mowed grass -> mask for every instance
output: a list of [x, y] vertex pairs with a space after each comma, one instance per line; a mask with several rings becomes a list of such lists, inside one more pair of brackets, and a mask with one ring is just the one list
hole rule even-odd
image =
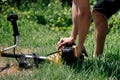
[[[69, 66], [64, 64], [57, 65], [52, 63], [46, 62], [39, 64], [39, 68], [26, 69], [21, 71], [16, 72], [9, 74], [5, 74], [1, 76], [0, 77], [1, 80], [44, 80], [120, 80], [120, 37], [119, 33], [109, 33], [107, 36], [106, 42], [105, 43], [104, 54], [101, 59], [95, 59], [92, 57], [93, 53], [94, 46], [93, 31], [91, 30], [88, 34], [85, 42], [85, 46], [88, 53], [89, 57], [85, 59], [82, 65], [78, 63], [75, 64], [74, 67]], [[17, 21], [20, 34], [20, 40], [17, 49], [19, 53], [23, 52], [23, 50], [28, 50], [28, 52], [26, 53], [32, 54], [30, 53], [35, 53], [38, 55], [46, 55], [52, 52], [56, 51], [56, 45], [60, 38], [63, 37], [67, 37], [70, 35], [71, 29], [70, 30], [62, 31], [57, 30], [55, 31], [51, 30], [47, 27], [36, 23], [36, 22], [25, 20], [19, 20]], [[11, 45], [13, 44], [12, 29], [11, 25], [5, 20], [0, 22], [4, 22], [0, 27], [0, 48], [6, 47]], [[5, 59], [8, 60], [12, 60], [10, 59]], [[13, 61], [15, 60], [14, 58]], [[10, 61], [5, 61], [8, 62]]]

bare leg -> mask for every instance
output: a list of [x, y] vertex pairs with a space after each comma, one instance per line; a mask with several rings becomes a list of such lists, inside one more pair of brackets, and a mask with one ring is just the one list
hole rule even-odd
[[83, 46], [85, 39], [85, 38], [89, 29], [90, 23], [90, 11], [89, 0], [77, 0], [78, 8], [78, 56], [82, 54], [82, 52], [84, 49], [84, 44]]
[[94, 10], [92, 12], [94, 23], [94, 38], [95, 42], [94, 55], [92, 56], [96, 57], [100, 57], [103, 53], [104, 45], [107, 32], [107, 27], [108, 29], [107, 25], [108, 27], [107, 18], [105, 16]]

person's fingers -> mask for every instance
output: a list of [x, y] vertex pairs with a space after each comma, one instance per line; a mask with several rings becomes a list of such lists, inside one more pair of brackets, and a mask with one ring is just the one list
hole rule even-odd
[[63, 38], [61, 38], [59, 42], [58, 40], [57, 47], [58, 50], [61, 46], [62, 41], [63, 43]]
[[57, 47], [57, 50], [59, 50], [62, 46], [60, 43]]
[[71, 44], [72, 43], [71, 38], [61, 38], [59, 42], [57, 44], [57, 49], [59, 50], [63, 45], [67, 44]]
[[57, 49], [59, 50], [65, 43], [66, 45], [66, 41], [65, 38], [61, 38], [57, 45]]
[[60, 44], [59, 43], [58, 50], [67, 43], [64, 41]]

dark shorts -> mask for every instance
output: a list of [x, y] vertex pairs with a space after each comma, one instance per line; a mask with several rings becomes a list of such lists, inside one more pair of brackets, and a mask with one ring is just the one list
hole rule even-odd
[[98, 0], [93, 9], [97, 11], [102, 14], [108, 19], [115, 13], [120, 9], [120, 0]]

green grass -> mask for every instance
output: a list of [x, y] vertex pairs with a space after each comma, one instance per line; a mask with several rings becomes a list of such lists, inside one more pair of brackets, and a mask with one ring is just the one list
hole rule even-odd
[[[70, 67], [70, 66], [64, 64], [56, 65], [55, 64], [46, 62], [39, 65], [39, 68], [37, 68], [29, 69], [18, 72], [17, 72], [14, 74], [5, 74], [4, 76], [0, 76], [0, 79], [3, 80], [46, 80], [119, 80], [120, 78], [120, 41], [120, 37], [119, 33], [112, 33], [112, 32], [107, 35], [106, 43], [105, 44], [104, 53], [103, 57], [99, 60], [92, 58], [94, 46], [93, 41], [93, 31], [89, 31], [88, 35], [85, 42], [85, 46], [89, 55], [90, 56], [86, 59], [85, 60], [82, 66], [80, 64], [76, 64], [74, 67]], [[55, 31], [51, 30], [47, 27], [36, 23], [37, 22], [25, 20], [21, 19], [23, 20], [18, 20], [18, 26], [20, 34], [20, 41], [18, 46], [17, 49], [20, 53], [24, 49], [28, 49], [34, 52], [38, 55], [45, 55], [56, 50], [56, 45], [58, 41], [61, 37], [68, 37], [70, 34], [71, 30], [61, 31]], [[0, 47], [5, 47], [9, 46], [13, 44], [12, 32], [12, 28], [10, 24], [5, 20], [3, 20], [1, 24], [0, 29]]]

